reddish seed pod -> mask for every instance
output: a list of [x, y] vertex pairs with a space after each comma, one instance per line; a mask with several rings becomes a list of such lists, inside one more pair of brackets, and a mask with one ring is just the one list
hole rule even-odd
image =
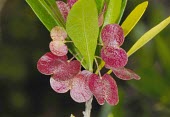
[[42, 56], [38, 61], [37, 64], [37, 68], [42, 74], [49, 75], [53, 74], [54, 71], [58, 66], [61, 62], [62, 61], [67, 61], [67, 56], [57, 56], [50, 52], [48, 52]]
[[104, 18], [104, 14], [106, 11], [106, 5], [105, 3], [102, 11], [99, 15], [98, 18], [98, 25], [100, 28], [103, 24]]
[[109, 67], [119, 68], [123, 67], [127, 64], [128, 58], [127, 53], [126, 55], [126, 51], [121, 48], [117, 47], [108, 46], [104, 47], [101, 49], [101, 57], [105, 62], [106, 68]]
[[104, 18], [104, 12], [103, 12], [99, 14], [98, 19], [98, 25], [100, 28], [103, 24]]
[[78, 1], [76, 0], [67, 0], [67, 3], [71, 10], [72, 7], [75, 3], [76, 2]]
[[57, 81], [52, 78], [50, 78], [50, 85], [53, 90], [58, 93], [66, 93], [70, 88], [71, 80], [61, 81]]
[[118, 90], [117, 85], [115, 81], [110, 75], [106, 74], [103, 75], [102, 78], [98, 78], [100, 77], [95, 74], [93, 74], [90, 76], [89, 83], [89, 87], [91, 91], [97, 100], [100, 105], [103, 105], [105, 101], [105, 100], [111, 105], [116, 105], [118, 103], [119, 99], [118, 94]]
[[121, 46], [122, 45], [124, 41], [124, 37], [123, 30], [118, 24], [109, 24], [107, 25], [102, 29], [101, 36], [103, 43], [103, 44], [107, 46], [107, 44], [108, 46], [110, 42], [111, 44], [112, 45], [116, 45]]
[[73, 100], [80, 103], [85, 102], [91, 98], [92, 94], [92, 93], [89, 88], [88, 85], [89, 78], [92, 73], [86, 70], [83, 70], [83, 71], [76, 75], [73, 79], [72, 85], [72, 89], [70, 90], [70, 94]]
[[68, 14], [70, 10], [70, 8], [65, 2], [61, 1], [56, 1], [58, 7], [65, 21], [66, 21]]
[[57, 41], [51, 41], [49, 45], [50, 51], [55, 55], [59, 56], [63, 56], [67, 54], [68, 53], [68, 49], [67, 46], [62, 42], [64, 41], [59, 41], [55, 40]]
[[119, 78], [123, 80], [132, 80], [130, 79], [140, 80], [140, 76], [139, 76], [133, 71], [129, 69], [122, 67], [124, 68], [109, 68], [112, 69], [113, 73]]
[[59, 64], [57, 70], [56, 68], [52, 77], [57, 81], [64, 81], [69, 80], [74, 78], [74, 76], [75, 76], [79, 73], [81, 69], [81, 65], [79, 61], [75, 60], [74, 60], [70, 62], [62, 62], [62, 64]]
[[52, 40], [63, 41], [67, 38], [67, 33], [64, 28], [59, 26], [54, 26], [56, 27], [52, 28], [51, 32], [50, 30], [50, 35], [52, 39]]
[[103, 83], [102, 79], [100, 79], [98, 75], [94, 74], [93, 73], [90, 77], [89, 82], [89, 87], [91, 91], [95, 97], [97, 101], [100, 105], [103, 105], [105, 102], [105, 92], [103, 91], [105, 91], [104, 87], [104, 83]]

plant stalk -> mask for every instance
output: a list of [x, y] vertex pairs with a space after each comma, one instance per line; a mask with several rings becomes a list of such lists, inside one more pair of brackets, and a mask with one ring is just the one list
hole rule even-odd
[[91, 114], [92, 104], [93, 97], [91, 97], [85, 104], [85, 111], [83, 113], [84, 117], [90, 117]]

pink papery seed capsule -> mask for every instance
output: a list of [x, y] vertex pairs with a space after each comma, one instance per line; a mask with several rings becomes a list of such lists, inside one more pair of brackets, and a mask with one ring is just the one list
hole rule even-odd
[[111, 105], [115, 105], [119, 102], [118, 91], [117, 85], [115, 81], [110, 75], [106, 74], [103, 75], [101, 79], [98, 75], [94, 74], [93, 74], [90, 76], [89, 83], [89, 87], [91, 91], [97, 100], [97, 102], [101, 105], [103, 105], [105, 101], [105, 100]]
[[50, 85], [53, 90], [58, 93], [66, 93], [68, 90], [69, 92], [69, 90], [71, 87], [71, 83], [72, 81], [71, 80], [61, 81], [57, 81], [52, 78], [50, 78]]
[[37, 68], [42, 74], [49, 75], [53, 74], [54, 71], [58, 66], [61, 62], [62, 61], [67, 61], [68, 57], [67, 59], [67, 56], [57, 56], [50, 52], [48, 52], [42, 56], [38, 61], [37, 64]]
[[86, 70], [82, 70], [84, 71], [78, 73], [73, 79], [72, 85], [72, 89], [70, 90], [70, 94], [73, 100], [80, 103], [88, 101], [92, 96], [92, 93], [89, 88], [88, 84], [89, 78], [92, 73]]
[[105, 26], [104, 26], [103, 30], [102, 28], [101, 36], [103, 43], [103, 44], [107, 46], [108, 45], [110, 44], [108, 43], [112, 43], [112, 45], [116, 45], [121, 46], [123, 44], [124, 40], [124, 36], [123, 29], [117, 24], [109, 24]]
[[119, 68], [123, 67], [127, 64], [128, 58], [128, 57], [125, 50], [121, 48], [117, 47], [107, 46], [105, 48], [104, 46], [101, 50], [101, 57], [103, 60], [104, 62], [105, 60], [106, 69], [108, 65], [110, 67]]
[[104, 18], [104, 12], [103, 12], [99, 14], [98, 19], [98, 25], [100, 28], [103, 24]]
[[63, 41], [67, 38], [67, 33], [64, 28], [59, 26], [54, 26], [56, 27], [52, 28], [51, 32], [50, 30], [50, 35], [52, 39], [52, 40]]
[[122, 67], [124, 68], [111, 68], [114, 74], [119, 78], [123, 80], [132, 80], [130, 79], [140, 80], [140, 76], [139, 76], [133, 71], [129, 69]]
[[63, 16], [64, 20], [66, 21], [68, 14], [70, 10], [70, 8], [65, 2], [61, 1], [56, 1], [58, 7], [60, 11], [62, 16]]
[[65, 45], [63, 41], [59, 41], [55, 40], [57, 41], [51, 41], [49, 45], [50, 51], [55, 55], [59, 56], [63, 56], [67, 54], [68, 53], [68, 49], [66, 45]]
[[98, 25], [100, 28], [103, 24], [104, 19], [104, 15], [106, 11], [106, 4], [104, 4], [102, 12], [99, 14], [98, 19]]
[[72, 79], [80, 72], [81, 68], [81, 63], [79, 61], [75, 60], [74, 60], [70, 62], [62, 62], [62, 64], [59, 64], [58, 68], [56, 69], [55, 70], [53, 75], [51, 76], [57, 81], [64, 81]]
[[76, 2], [78, 1], [76, 0], [67, 0], [67, 3], [71, 10], [72, 7], [75, 3]]

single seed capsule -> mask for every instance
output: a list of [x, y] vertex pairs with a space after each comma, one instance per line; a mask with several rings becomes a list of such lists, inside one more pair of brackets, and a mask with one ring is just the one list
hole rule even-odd
[[107, 46], [108, 45], [110, 44], [108, 43], [112, 43], [112, 45], [116, 45], [121, 46], [122, 45], [124, 41], [124, 37], [123, 30], [118, 24], [109, 24], [107, 25], [102, 29], [101, 36], [103, 43], [103, 44]]
[[59, 26], [54, 26], [56, 27], [52, 28], [51, 32], [50, 30], [50, 35], [52, 39], [52, 40], [63, 41], [67, 38], [67, 33], [64, 28]]
[[103, 75], [101, 79], [98, 75], [94, 74], [93, 74], [90, 76], [89, 83], [89, 87], [91, 91], [97, 100], [97, 102], [101, 105], [103, 105], [105, 101], [105, 100], [111, 105], [116, 105], [118, 103], [119, 99], [118, 94], [118, 90], [117, 85], [115, 81], [110, 75], [106, 74]]
[[78, 1], [76, 0], [67, 0], [67, 3], [71, 10], [72, 7], [75, 3], [76, 2]]
[[128, 58], [128, 57], [125, 50], [121, 48], [114, 46], [115, 47], [109, 46], [105, 46], [107, 47], [103, 47], [101, 50], [101, 57], [105, 62], [106, 66], [117, 68], [119, 68], [123, 67], [127, 64]]
[[65, 2], [61, 1], [56, 1], [58, 7], [65, 21], [66, 21], [68, 14], [70, 10], [70, 8]]
[[88, 85], [89, 78], [92, 73], [86, 70], [84, 70], [80, 72], [73, 78], [72, 87], [71, 91], [70, 89], [70, 94], [73, 100], [80, 103], [82, 102], [86, 102], [87, 101], [91, 98], [92, 94], [92, 93], [89, 88]]
[[62, 64], [59, 64], [57, 68], [57, 70], [56, 68], [52, 76], [55, 80], [60, 81], [64, 81], [72, 79], [80, 72], [81, 68], [81, 63], [79, 61], [75, 60], [74, 60], [70, 62], [62, 62]]
[[55, 55], [59, 56], [63, 56], [67, 54], [68, 53], [68, 49], [66, 45], [65, 45], [63, 41], [51, 41], [49, 45], [50, 51]]
[[62, 61], [67, 61], [67, 56], [57, 56], [50, 52], [48, 52], [42, 56], [38, 61], [37, 64], [37, 68], [42, 74], [49, 75], [53, 74], [54, 71], [57, 67]]
[[112, 69], [113, 73], [119, 78], [123, 80], [132, 80], [130, 79], [140, 80], [140, 76], [139, 76], [133, 71], [129, 69], [123, 67], [121, 68], [109, 68]]
[[57, 81], [52, 78], [50, 78], [50, 85], [53, 90], [58, 93], [66, 93], [70, 88], [70, 80], [62, 81]]

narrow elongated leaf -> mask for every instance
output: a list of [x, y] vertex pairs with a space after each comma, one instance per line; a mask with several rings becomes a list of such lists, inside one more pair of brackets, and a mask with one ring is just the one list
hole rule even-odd
[[118, 22], [120, 14], [121, 8], [122, 0], [110, 0], [108, 4], [106, 14], [105, 13], [104, 25], [102, 26], [108, 25], [106, 24], [117, 23]]
[[118, 23], [119, 24], [124, 13], [125, 7], [126, 9], [127, 0], [122, 0], [121, 8], [120, 13], [118, 20], [117, 24]]
[[64, 27], [65, 27], [65, 24], [63, 19], [61, 15], [59, 10], [56, 5], [55, 0], [26, 0], [26, 1], [30, 6], [34, 12], [41, 21], [49, 31], [55, 26], [58, 25]]
[[128, 56], [132, 55], [132, 54], [144, 45], [149, 41], [161, 31], [170, 23], [170, 17], [167, 18], [156, 26], [151, 29], [142, 36], [131, 48], [128, 52], [128, 54], [127, 52]]
[[97, 43], [98, 31], [99, 31], [98, 22], [98, 15], [96, 5], [94, 0], [78, 0], [80, 1], [76, 2], [69, 13], [68, 18], [67, 16], [66, 29], [68, 34], [71, 38], [75, 45], [79, 50], [82, 55], [83, 55], [84, 59], [88, 65], [88, 69], [92, 71], [93, 61]]
[[96, 1], [96, 5], [98, 10], [98, 13], [101, 13], [102, 9], [104, 5], [105, 0], [94, 0]]
[[123, 25], [121, 25], [124, 31], [124, 36], [126, 36], [133, 28], [140, 19], [143, 14], [145, 11], [148, 5], [148, 1], [144, 2], [138, 5], [128, 16], [122, 24]]

